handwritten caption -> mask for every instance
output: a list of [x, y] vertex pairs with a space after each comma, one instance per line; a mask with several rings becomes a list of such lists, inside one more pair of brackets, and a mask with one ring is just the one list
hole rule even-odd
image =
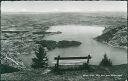
[[88, 75], [84, 74], [83, 77], [95, 77], [93, 76], [102, 77], [122, 77], [122, 75], [110, 74], [105, 74], [107, 75], [101, 74], [92, 74]]

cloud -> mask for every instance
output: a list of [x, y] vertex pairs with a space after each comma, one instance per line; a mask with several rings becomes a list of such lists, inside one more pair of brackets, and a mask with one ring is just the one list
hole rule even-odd
[[2, 1], [1, 6], [2, 13], [3, 12], [83, 12], [98, 11], [125, 11], [126, 13], [127, 9], [127, 2], [125, 1]]

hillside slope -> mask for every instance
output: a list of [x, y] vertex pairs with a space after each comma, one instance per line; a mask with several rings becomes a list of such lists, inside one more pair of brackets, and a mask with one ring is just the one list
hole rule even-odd
[[110, 26], [106, 28], [105, 29], [103, 32], [103, 34], [97, 37], [96, 36], [96, 40], [100, 41], [101, 42], [106, 43], [115, 47], [127, 48], [128, 43], [127, 40], [127, 33], [128, 35], [127, 30], [127, 25], [118, 25], [114, 26]]
[[93, 66], [95, 65], [90, 66], [95, 70], [93, 72], [89, 72], [86, 70], [76, 70], [62, 71], [62, 73], [60, 74], [56, 74], [55, 72], [51, 71], [48, 73], [44, 74], [44, 70], [43, 69], [33, 70], [26, 70], [12, 73], [2, 74], [1, 76], [1, 80], [4, 81], [125, 81], [127, 77], [127, 75], [128, 69], [127, 71], [128, 66], [126, 64], [124, 65], [117, 65], [110, 67], [107, 68], [99, 66]]

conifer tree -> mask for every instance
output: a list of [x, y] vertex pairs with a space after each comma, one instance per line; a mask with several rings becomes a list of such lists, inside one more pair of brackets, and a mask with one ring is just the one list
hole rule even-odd
[[112, 66], [112, 63], [110, 59], [109, 60], [106, 54], [105, 53], [104, 57], [100, 63], [101, 66]]
[[40, 68], [46, 68], [48, 65], [48, 60], [46, 52], [44, 48], [45, 47], [39, 46], [39, 49], [36, 51], [35, 52], [36, 57], [31, 60], [33, 61], [31, 67], [35, 69]]

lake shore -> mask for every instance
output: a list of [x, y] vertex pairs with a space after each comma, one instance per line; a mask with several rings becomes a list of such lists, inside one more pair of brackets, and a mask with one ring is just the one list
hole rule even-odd
[[97, 38], [92, 38], [95, 40], [99, 42], [107, 45], [115, 48], [126, 49], [127, 51], [128, 48], [124, 46], [116, 46], [111, 44], [104, 41], [98, 41]]

